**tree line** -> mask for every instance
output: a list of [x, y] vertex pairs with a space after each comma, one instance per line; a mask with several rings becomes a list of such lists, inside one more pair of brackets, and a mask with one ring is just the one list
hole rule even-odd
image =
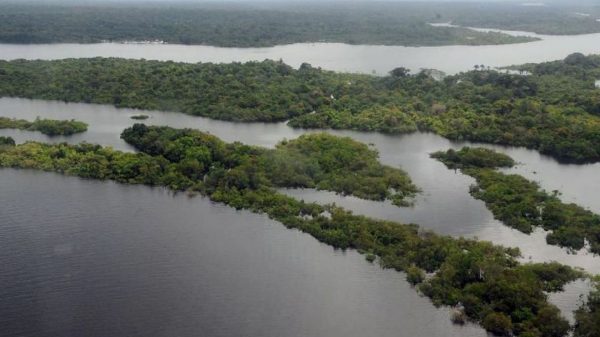
[[600, 160], [600, 92], [593, 83], [600, 77], [600, 57], [574, 54], [563, 60], [519, 67], [530, 72], [529, 77], [486, 69], [470, 71], [436, 81], [426, 72], [411, 74], [405, 68], [398, 68], [385, 77], [330, 72], [304, 64], [296, 69], [277, 61], [219, 64], [204, 63], [192, 64], [152, 61], [96, 58], [49, 61], [0, 61], [0, 95], [79, 102], [112, 104], [119, 107], [168, 110], [226, 120], [271, 122], [288, 120], [291, 127], [348, 129], [392, 133], [431, 131], [453, 140], [467, 140], [532, 148], [566, 162], [595, 162]]
[[243, 4], [217, 4], [121, 5], [117, 3], [73, 6], [64, 5], [16, 4], [0, 4], [0, 43], [45, 43], [66, 42], [93, 43], [107, 41], [161, 41], [180, 44], [194, 44], [230, 47], [261, 47], [304, 42], [336, 42], [354, 44], [387, 45], [448, 45], [455, 44], [474, 45], [516, 43], [533, 41], [535, 38], [488, 32], [480, 32], [460, 27], [434, 27], [427, 23], [437, 18], [431, 13], [418, 13], [419, 8], [379, 6], [320, 5], [316, 3], [305, 6], [291, 5], [287, 6], [275, 5], [271, 6]]

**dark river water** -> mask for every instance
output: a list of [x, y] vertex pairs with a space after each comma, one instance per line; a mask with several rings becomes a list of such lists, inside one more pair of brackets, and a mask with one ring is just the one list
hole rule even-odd
[[448, 310], [436, 309], [409, 286], [401, 273], [382, 269], [365, 261], [358, 253], [336, 251], [304, 234], [288, 229], [262, 216], [212, 203], [205, 199], [172, 194], [162, 189], [83, 180], [50, 173], [4, 169], [0, 171], [0, 299], [0, 324], [3, 336], [121, 336], [125, 337], [142, 336], [255, 336], [259, 337], [302, 336], [486, 336], [482, 330], [473, 326], [460, 327], [451, 325]]
[[[199, 197], [175, 196], [161, 189], [82, 180], [49, 173], [0, 169], [0, 297], [0, 325], [9, 327], [10, 336], [438, 336], [485, 336], [481, 328], [452, 326], [445, 308], [437, 309], [408, 286], [402, 273], [382, 270], [354, 252], [338, 252], [304, 234], [290, 230], [262, 216], [234, 210]], [[374, 217], [414, 223], [443, 234], [474, 237], [522, 249], [524, 261], [558, 261], [600, 273], [600, 259], [580, 251], [576, 255], [546, 244], [542, 230], [528, 236], [496, 222], [483, 203], [470, 197], [468, 189], [473, 180], [429, 158], [428, 153], [469, 144], [452, 142], [433, 134], [419, 133], [395, 136], [347, 131], [328, 131], [374, 145], [384, 163], [405, 169], [423, 191], [413, 207], [399, 208], [387, 203], [366, 201], [313, 190], [286, 190], [282, 192], [308, 201], [333, 202], [359, 213]], [[46, 136], [36, 132], [0, 130], [0, 135], [9, 135], [19, 142], [30, 140], [98, 143], [127, 151], [133, 150], [119, 138], [120, 131], [136, 122], [129, 117], [141, 111], [106, 106], [8, 98], [1, 98], [0, 117], [76, 119], [90, 123], [88, 132], [67, 138]], [[573, 201], [600, 213], [600, 165], [566, 165], [524, 148], [494, 147], [522, 163], [513, 171], [535, 180], [548, 190], [559, 189], [564, 201]], [[284, 138], [292, 139], [306, 132], [278, 124], [225, 122], [167, 112], [149, 111], [145, 123], [196, 128], [224, 139], [271, 147]], [[569, 285], [564, 293], [550, 296], [569, 319], [577, 305], [579, 295], [587, 292], [588, 284], [577, 282]]]

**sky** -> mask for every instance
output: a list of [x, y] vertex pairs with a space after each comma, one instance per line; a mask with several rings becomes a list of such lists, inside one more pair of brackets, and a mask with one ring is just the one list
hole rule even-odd
[[304, 2], [308, 3], [313, 2], [361, 2], [365, 3], [372, 2], [446, 2], [495, 3], [535, 3], [558, 4], [581, 5], [587, 4], [600, 5], [600, 0], [19, 0], [0, 0], [0, 3], [17, 3], [21, 2], [52, 3], [86, 4], [104, 2], [127, 3], [161, 3], [181, 3], [183, 2], [192, 3], [213, 2], [211, 3], [228, 2], [250, 3], [253, 2], [269, 2], [271, 1], [281, 3], [289, 2], [300, 3]]
[[[39, 0], [30, 0], [29, 2], [52, 3], [60, 2], [77, 3], [104, 2], [263, 2], [267, 1], [288, 2], [312, 2], [335, 1], [358, 2], [475, 2], [510, 3], [537, 2], [550, 3], [561, 2], [574, 4], [579, 3], [592, 3], [596, 1], [592, 0], [117, 0]], [[0, 0], [0, 3], [5, 2], [20, 2], [13, 0]]]

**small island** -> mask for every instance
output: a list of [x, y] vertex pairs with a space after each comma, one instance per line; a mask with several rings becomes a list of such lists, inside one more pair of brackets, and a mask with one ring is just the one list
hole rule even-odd
[[444, 163], [448, 168], [456, 169], [469, 168], [490, 168], [513, 167], [515, 164], [514, 160], [509, 156], [486, 148], [476, 148], [464, 147], [458, 151], [450, 149], [445, 152], [435, 152], [430, 156]]
[[0, 129], [4, 129], [8, 128], [13, 129], [17, 129], [29, 131], [38, 131], [49, 136], [69, 136], [78, 133], [86, 132], [88, 125], [84, 122], [73, 120], [57, 120], [36, 118], [33, 122], [21, 119], [12, 119], [4, 117], [0, 117]]

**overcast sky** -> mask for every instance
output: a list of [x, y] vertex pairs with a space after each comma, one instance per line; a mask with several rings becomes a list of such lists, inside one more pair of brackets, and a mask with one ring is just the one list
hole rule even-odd
[[[586, 2], [593, 3], [595, 0], [28, 0], [30, 1], [25, 0], [24, 2], [61, 2], [78, 3], [101, 2], [264, 2], [268, 1], [289, 2], [312, 2], [335, 1], [358, 2], [497, 2], [528, 3], [550, 3], [555, 2], [578, 3]], [[0, 0], [0, 4], [2, 2], [21, 2], [14, 0]]]
[[167, 3], [180, 3], [184, 2], [191, 3], [213, 2], [211, 3], [244, 2], [248, 3], [253, 2], [267, 2], [271, 1], [280, 3], [291, 2], [300, 3], [304, 2], [309, 3], [313, 2], [317, 3], [328, 2], [400, 2], [454, 2], [505, 3], [537, 3], [554, 4], [558, 3], [574, 5], [581, 5], [585, 4], [600, 5], [600, 0], [17, 0], [0, 0], [0, 3], [21, 3], [26, 2], [49, 3], [87, 4], [92, 3], [107, 2], [118, 3], [147, 2], [158, 3], [162, 2]]

